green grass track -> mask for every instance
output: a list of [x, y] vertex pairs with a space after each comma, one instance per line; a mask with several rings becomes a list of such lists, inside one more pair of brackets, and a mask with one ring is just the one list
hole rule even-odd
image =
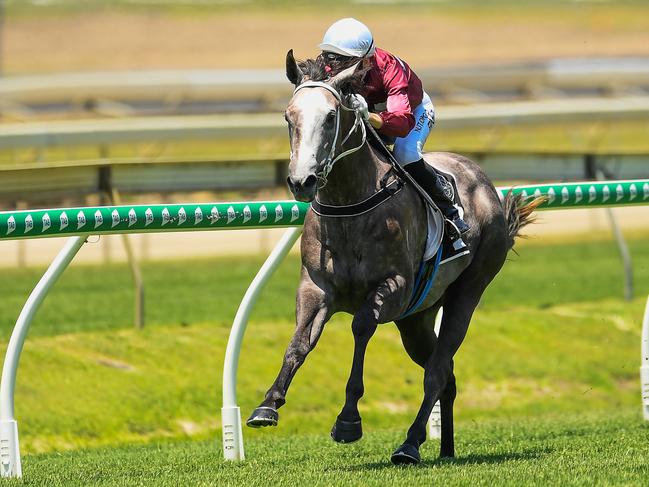
[[436, 458], [438, 442], [433, 440], [423, 446], [424, 461], [419, 466], [395, 467], [389, 461], [390, 450], [399, 445], [403, 435], [395, 432], [373, 432], [354, 445], [337, 445], [325, 435], [299, 435], [287, 437], [268, 437], [260, 441], [250, 441], [247, 446], [249, 459], [242, 463], [226, 463], [212, 441], [183, 441], [29, 456], [25, 462], [25, 482], [7, 482], [6, 485], [76, 485], [175, 486], [179, 485], [210, 486], [293, 486], [297, 485], [342, 486], [411, 486], [416, 485], [495, 486], [548, 485], [575, 486], [610, 485], [645, 486], [649, 473], [649, 455], [646, 443], [649, 427], [640, 424], [637, 415], [618, 410], [612, 414], [584, 414], [565, 417], [549, 416], [524, 422], [488, 421], [482, 424], [464, 423], [457, 428], [457, 458], [440, 460]]
[[[606, 240], [586, 242], [522, 242], [485, 296], [455, 362], [459, 393], [456, 405], [458, 458], [452, 461], [436, 461], [438, 445], [432, 441], [423, 446], [424, 467], [406, 469], [389, 466], [389, 454], [401, 442], [422, 398], [422, 371], [407, 358], [394, 325], [381, 326], [368, 347], [365, 375], [366, 393], [360, 404], [366, 437], [356, 445], [339, 446], [329, 440], [329, 430], [342, 404], [353, 350], [348, 315], [336, 315], [293, 383], [276, 430], [244, 430], [247, 461], [241, 464], [224, 464], [220, 446], [221, 373], [226, 341], [237, 305], [262, 259], [242, 257], [144, 264], [148, 326], [143, 332], [131, 329], [132, 295], [127, 266], [76, 266], [67, 270], [38, 314], [25, 347], [18, 376], [16, 406], [27, 485], [309, 485], [503, 485], [646, 485], [649, 451], [647, 426], [641, 420], [638, 370], [642, 315], [649, 286], [649, 249], [646, 234], [638, 233], [629, 240], [635, 270], [636, 298], [630, 303], [622, 299], [622, 270], [613, 242]], [[242, 352], [237, 393], [244, 418], [258, 403], [275, 376], [291, 333], [299, 260], [293, 256], [282, 265], [253, 314]], [[4, 347], [21, 305], [43, 270], [2, 270], [0, 320]]]

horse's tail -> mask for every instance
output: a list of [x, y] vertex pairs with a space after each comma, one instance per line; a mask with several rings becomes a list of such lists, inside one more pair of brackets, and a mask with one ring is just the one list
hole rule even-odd
[[545, 195], [530, 200], [519, 193], [514, 195], [510, 190], [505, 196], [503, 202], [503, 207], [507, 226], [507, 230], [509, 242], [509, 248], [514, 247], [515, 238], [520, 235], [520, 231], [523, 227], [536, 221], [536, 217], [532, 215], [537, 208], [548, 199]]

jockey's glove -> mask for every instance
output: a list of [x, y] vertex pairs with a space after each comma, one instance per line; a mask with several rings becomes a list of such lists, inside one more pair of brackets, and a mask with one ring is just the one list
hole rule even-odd
[[351, 94], [351, 100], [350, 104], [353, 109], [360, 114], [364, 121], [369, 121], [369, 110], [367, 102], [362, 95], [358, 94]]

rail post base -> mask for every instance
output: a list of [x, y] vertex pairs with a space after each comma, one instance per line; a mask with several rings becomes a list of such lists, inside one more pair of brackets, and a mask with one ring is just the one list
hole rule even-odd
[[428, 431], [430, 439], [441, 439], [441, 414], [440, 403], [441, 402], [437, 401], [434, 406], [430, 415], [428, 425]]
[[22, 477], [22, 472], [19, 445], [18, 430], [16, 420], [2, 420], [0, 423], [0, 460], [1, 476], [18, 478]]
[[232, 407], [222, 407], [222, 427], [223, 449], [225, 459], [238, 461], [245, 460], [240, 409], [237, 405]]

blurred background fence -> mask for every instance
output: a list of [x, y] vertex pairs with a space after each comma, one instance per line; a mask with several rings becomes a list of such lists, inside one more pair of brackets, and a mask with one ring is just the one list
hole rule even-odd
[[[347, 2], [319, 3], [291, 10], [281, 1], [273, 14], [255, 1], [235, 8], [191, 2], [73, 2], [57, 0], [48, 3], [3, 1], [5, 22], [0, 29], [0, 202], [3, 209], [110, 203], [116, 198], [134, 202], [191, 199], [288, 197], [285, 186], [288, 145], [282, 113], [292, 90], [281, 68], [285, 51], [293, 47], [301, 57], [311, 56], [326, 22], [353, 11], [372, 24], [378, 44], [395, 51], [414, 67], [437, 106], [437, 123], [426, 149], [458, 151], [478, 161], [497, 183], [532, 181], [571, 181], [597, 177], [640, 178], [649, 176], [649, 53], [644, 46], [645, 31], [635, 23], [635, 7], [574, 7], [554, 3], [545, 7], [533, 2], [515, 8], [504, 1], [490, 9], [475, 4], [420, 6], [349, 6]], [[277, 236], [257, 236], [239, 241], [206, 244], [212, 251], [266, 251]], [[573, 217], [551, 216], [555, 230], [601, 231], [603, 215]], [[5, 253], [7, 262], [34, 263], [28, 256], [49, 258], [52, 254], [19, 242]], [[636, 226], [639, 209], [622, 211], [621, 227]], [[175, 244], [140, 244], [143, 258], [159, 256], [149, 249], [175, 248]], [[110, 239], [102, 239], [100, 258], [111, 260]], [[584, 8], [590, 13], [589, 25], [582, 22]]]

